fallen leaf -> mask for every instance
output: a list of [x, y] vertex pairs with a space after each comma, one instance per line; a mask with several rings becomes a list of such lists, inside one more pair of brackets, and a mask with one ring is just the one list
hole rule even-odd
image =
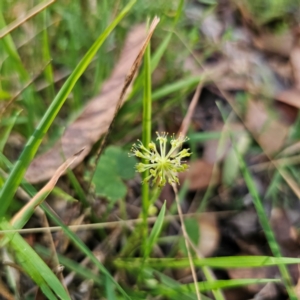
[[295, 43], [290, 53], [290, 62], [293, 70], [294, 82], [296, 89], [300, 89], [300, 49], [299, 40], [298, 43]]
[[64, 157], [70, 157], [80, 149], [85, 148], [81, 156], [72, 167], [73, 168], [79, 164], [89, 152], [92, 147], [108, 129], [113, 119], [118, 108], [122, 103], [130, 85], [138, 68], [146, 47], [160, 19], [155, 18], [149, 30], [149, 34], [146, 34], [146, 29], [144, 24], [136, 26], [129, 34], [119, 60], [114, 69], [110, 78], [103, 83], [101, 94], [89, 102], [82, 113], [66, 130], [60, 141], [55, 144], [50, 150], [33, 160], [27, 171], [25, 178], [31, 183], [37, 183], [49, 179], [64, 160]]
[[[258, 268], [241, 268], [229, 269], [227, 270], [229, 275], [230, 279], [240, 279], [255, 278], [259, 280], [259, 279], [268, 278], [272, 278], [272, 274], [274, 277], [274, 271], [273, 274], [269, 267], [269, 269], [265, 267], [262, 267]], [[262, 285], [260, 284], [252, 284], [254, 285], [249, 285], [245, 287], [249, 292], [253, 293], [257, 293], [262, 289]], [[235, 257], [238, 259], [238, 256]]]
[[280, 92], [275, 96], [276, 100], [300, 109], [300, 90], [296, 89], [297, 88], [293, 88], [291, 89], [285, 90]]
[[271, 33], [265, 32], [267, 33], [263, 33], [258, 36], [253, 37], [253, 42], [256, 47], [261, 50], [272, 53], [287, 57], [289, 57], [293, 47], [293, 36], [291, 32], [292, 31], [286, 31], [284, 32], [279, 34]]
[[[298, 242], [294, 238], [292, 228], [293, 228], [290, 220], [287, 213], [284, 209], [278, 207], [274, 207], [271, 212], [270, 223], [274, 232], [277, 241], [280, 247], [283, 257], [299, 257], [299, 246]], [[297, 265], [289, 265], [288, 268], [292, 278], [295, 283], [299, 277], [299, 271]]]
[[190, 166], [189, 170], [187, 172], [179, 173], [179, 179], [181, 183], [185, 180], [189, 180], [189, 187], [191, 190], [202, 189], [206, 188], [209, 184], [212, 176], [213, 174], [213, 164], [211, 164], [203, 160], [198, 160], [196, 161], [191, 163]]
[[257, 140], [263, 149], [265, 153], [269, 155], [281, 149], [287, 137], [289, 128], [283, 123], [278, 119], [274, 112], [269, 111], [263, 103], [262, 101], [255, 101], [249, 100], [248, 104], [246, 116], [244, 121], [247, 128], [251, 133]]
[[202, 257], [207, 257], [211, 255], [217, 248], [219, 243], [220, 237], [220, 230], [218, 229], [218, 225], [217, 218], [216, 214], [209, 214], [205, 215], [202, 215], [199, 219], [198, 221], [200, 229], [200, 238], [197, 247], [202, 255], [204, 256]]

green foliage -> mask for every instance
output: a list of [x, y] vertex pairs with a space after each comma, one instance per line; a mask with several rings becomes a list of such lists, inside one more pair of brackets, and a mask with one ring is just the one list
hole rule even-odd
[[155, 223], [151, 232], [148, 240], [147, 241], [147, 246], [145, 250], [144, 257], [147, 258], [150, 254], [152, 249], [157, 241], [158, 238], [162, 229], [164, 219], [166, 208], [166, 200], [163, 205]]
[[[57, 299], [53, 292], [61, 299], [70, 299], [67, 293], [64, 288], [60, 282], [54, 274], [40, 257], [36, 253], [24, 239], [17, 233], [9, 232], [5, 234], [9, 241], [10, 246], [14, 249], [15, 255], [19, 263], [21, 268], [32, 278], [48, 298], [49, 299]], [[0, 229], [5, 230], [12, 229], [11, 225], [3, 218], [0, 224]]]
[[127, 191], [126, 185], [123, 182], [123, 180], [127, 180], [132, 178], [135, 176], [135, 172], [134, 167], [136, 163], [136, 159], [133, 157], [128, 157], [128, 153], [120, 148], [115, 146], [109, 146], [101, 157], [97, 165], [92, 181], [95, 186], [95, 190], [97, 195], [105, 197], [111, 201], [115, 201], [122, 198], [126, 195]]
[[184, 220], [186, 230], [189, 237], [194, 244], [197, 245], [199, 241], [200, 232], [199, 231], [199, 224], [197, 220], [193, 218], [188, 218], [190, 219], [185, 219], [185, 222]]

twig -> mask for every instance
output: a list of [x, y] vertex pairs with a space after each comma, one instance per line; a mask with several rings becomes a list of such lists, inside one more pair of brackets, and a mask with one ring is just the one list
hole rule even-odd
[[49, 0], [39, 4], [29, 11], [25, 16], [18, 19], [14, 21], [8, 25], [0, 31], [0, 39], [1, 39], [17, 28], [28, 20], [36, 15], [40, 12], [45, 9], [56, 1], [57, 0]]
[[189, 238], [187, 234], [183, 218], [183, 214], [181, 208], [178, 196], [178, 192], [177, 188], [175, 184], [171, 184], [175, 194], [176, 204], [177, 204], [178, 214], [180, 219], [182, 231], [185, 242], [186, 247], [191, 270], [193, 279], [194, 281], [197, 298], [199, 300], [201, 300], [201, 297], [198, 285], [198, 282], [196, 274], [195, 267], [193, 263], [192, 254], [191, 256], [190, 247], [188, 241]]

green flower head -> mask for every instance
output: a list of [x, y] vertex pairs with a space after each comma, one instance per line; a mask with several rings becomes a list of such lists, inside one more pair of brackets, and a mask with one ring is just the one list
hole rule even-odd
[[167, 153], [167, 149], [168, 133], [163, 133], [161, 134], [157, 133], [157, 140], [159, 144], [160, 151], [158, 151], [154, 142], [150, 142], [147, 149], [138, 139], [138, 143], [133, 145], [131, 151], [133, 155], [140, 158], [144, 160], [144, 162], [138, 163], [136, 166], [136, 170], [141, 173], [149, 170], [150, 175], [144, 179], [144, 183], [151, 179], [155, 182], [161, 187], [165, 185], [167, 182], [171, 184], [176, 183], [180, 184], [177, 175], [180, 172], [184, 171], [188, 168], [188, 164], [182, 164], [181, 161], [182, 158], [190, 156], [191, 154], [188, 149], [184, 149], [180, 151], [182, 144], [188, 140], [188, 138], [181, 135], [176, 139], [173, 135], [170, 141], [171, 147]]

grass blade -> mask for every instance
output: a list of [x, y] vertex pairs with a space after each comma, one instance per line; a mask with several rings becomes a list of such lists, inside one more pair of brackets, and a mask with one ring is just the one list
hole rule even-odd
[[147, 259], [149, 256], [155, 244], [156, 243], [162, 228], [163, 223], [166, 209], [166, 200], [163, 205], [155, 223], [149, 237], [146, 247], [144, 255], [144, 259]]
[[[151, 142], [152, 112], [151, 84], [151, 57], [150, 50], [151, 48], [150, 41], [145, 51], [144, 58], [144, 68], [143, 72], [144, 76], [144, 86], [143, 109], [142, 132], [142, 142], [147, 148], [150, 142]], [[144, 181], [149, 175], [149, 170], [148, 170], [142, 174], [143, 181], [142, 188], [142, 214], [144, 222], [143, 231], [143, 248], [145, 248], [147, 239], [148, 229], [148, 225], [146, 220], [148, 216], [148, 211], [150, 203], [149, 202], [149, 182]], [[149, 162], [143, 159], [143, 163], [147, 163]], [[143, 250], [146, 251], [146, 249]]]
[[[210, 291], [216, 289], [225, 289], [244, 286], [255, 284], [264, 284], [272, 282], [273, 283], [277, 283], [281, 281], [278, 279], [254, 279], [248, 278], [250, 279], [242, 279], [220, 280], [216, 280], [213, 282], [206, 282], [208, 281], [198, 283], [198, 286], [201, 292], [205, 292]], [[172, 288], [168, 288], [164, 286], [160, 286], [158, 290], [158, 294], [163, 294], [169, 296], [174, 296], [178, 295], [178, 291], [179, 292], [191, 293], [191, 291], [194, 291], [194, 284], [187, 284], [185, 285], [181, 285], [180, 287]]]
[[[281, 257], [259, 256], [227, 256], [223, 257], [205, 258], [202, 259], [198, 258], [194, 258], [193, 262], [196, 267], [200, 267], [207, 266], [213, 268], [223, 269], [224, 268], [257, 268], [262, 267], [282, 265], [293, 264], [300, 264], [300, 258]], [[189, 261], [187, 258], [178, 259], [170, 258], [157, 259], [153, 258], [149, 258], [144, 265], [154, 268], [186, 268], [190, 266]], [[126, 268], [139, 268], [144, 260], [141, 258], [137, 258], [133, 259], [117, 259], [113, 262], [119, 267]]]
[[[6, 233], [5, 235], [9, 240], [10, 246], [14, 249], [16, 257], [22, 269], [24, 269], [26, 272], [34, 281], [48, 298], [49, 299], [57, 299], [51, 290], [52, 289], [59, 298], [64, 299], [71, 299], [59, 280], [45, 263], [18, 233]], [[11, 225], [3, 218], [0, 224], [0, 228], [3, 230], [13, 229]]]
[[19, 115], [21, 111], [17, 111], [13, 113], [12, 113], [11, 117], [9, 117], [8, 121], [7, 128], [3, 130], [3, 132], [0, 136], [0, 152], [3, 152], [4, 147], [6, 143], [10, 133], [15, 123], [17, 118]]

